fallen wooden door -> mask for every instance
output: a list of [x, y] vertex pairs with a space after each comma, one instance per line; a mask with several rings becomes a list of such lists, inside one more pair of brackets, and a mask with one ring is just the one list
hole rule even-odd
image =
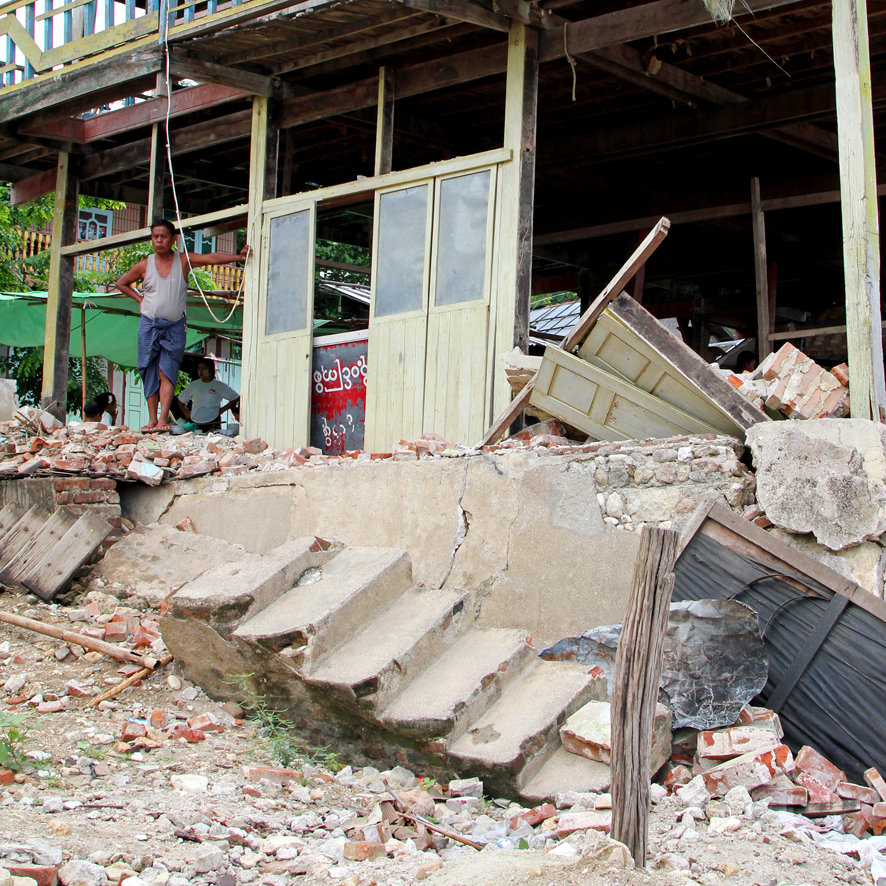
[[674, 436], [678, 435], [716, 433], [717, 429], [641, 390], [621, 376], [610, 373], [555, 346], [546, 349], [530, 399], [531, 404], [559, 418], [596, 439], [613, 441]]
[[496, 167], [437, 179], [434, 220], [430, 307], [428, 316], [423, 429], [437, 433], [449, 441], [470, 444], [481, 435], [486, 423], [487, 361]]
[[666, 358], [612, 312], [610, 307], [600, 316], [595, 325], [578, 350], [578, 355], [593, 365], [622, 377], [643, 391], [658, 398], [666, 403], [724, 433], [741, 437], [744, 429], [709, 396], [701, 391], [693, 382], [675, 368]]
[[314, 289], [315, 215], [314, 202], [306, 202], [302, 208], [289, 208], [266, 214], [263, 223], [260, 302], [258, 317], [259, 340], [255, 372], [261, 380], [255, 402], [248, 404], [250, 435], [260, 436], [275, 448], [309, 445]]
[[376, 192], [370, 311], [366, 403], [365, 450], [373, 452], [389, 450], [400, 438], [412, 439], [421, 435], [423, 420], [431, 225], [433, 206], [433, 178], [403, 187]]

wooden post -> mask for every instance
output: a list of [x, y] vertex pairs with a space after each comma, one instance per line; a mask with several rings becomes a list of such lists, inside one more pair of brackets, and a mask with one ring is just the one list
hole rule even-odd
[[510, 389], [502, 368], [504, 357], [516, 346], [528, 351], [531, 283], [534, 183], [535, 172], [538, 81], [538, 32], [518, 22], [512, 22], [509, 34], [504, 135], [504, 147], [513, 150], [513, 160], [502, 166], [500, 178], [500, 225], [496, 246], [498, 261], [495, 349], [492, 384], [493, 393], [492, 414], [500, 414], [510, 401]]
[[147, 215], [149, 224], [156, 219], [162, 218], [163, 208], [163, 193], [165, 180], [166, 160], [166, 134], [165, 125], [159, 122], [152, 125], [151, 142], [151, 150]]
[[283, 154], [281, 190], [281, 196], [289, 196], [292, 192], [293, 157], [294, 145], [294, 130], [291, 128], [285, 130], [283, 136]]
[[771, 352], [769, 336], [773, 330], [771, 321], [768, 285], [768, 267], [766, 247], [765, 220], [761, 204], [760, 181], [758, 177], [751, 177], [751, 197], [756, 289], [757, 327], [757, 355], [760, 362]]
[[241, 428], [247, 427], [249, 403], [256, 402], [256, 381], [257, 355], [255, 346], [259, 307], [260, 278], [259, 271], [262, 229], [262, 200], [275, 197], [277, 188], [278, 148], [279, 142], [278, 101], [256, 95], [253, 100], [250, 153], [250, 168], [247, 221], [247, 244], [254, 249], [246, 264], [244, 285], [242, 383], [242, 402], [240, 418]]
[[64, 422], [67, 409], [67, 389], [73, 285], [73, 257], [60, 255], [61, 246], [75, 243], [77, 232], [79, 185], [77, 173], [78, 157], [59, 151], [57, 170], [57, 182], [53, 214], [45, 334], [41, 405], [58, 419]]
[[886, 382], [884, 376], [880, 300], [880, 251], [875, 149], [872, 107], [868, 20], [865, 0], [833, 0], [832, 16], [843, 234], [843, 254], [846, 300], [847, 339], [852, 417], [886, 422]]
[[675, 530], [644, 526], [634, 570], [632, 588], [617, 650], [611, 713], [612, 767], [612, 837], [628, 846], [638, 868], [645, 868], [648, 836], [650, 761], [655, 711], [660, 684], [663, 642], [667, 627], [674, 577], [672, 570], [677, 556], [679, 535]]
[[378, 111], [376, 135], [374, 175], [379, 175], [388, 173], [392, 171], [392, 159], [394, 124], [395, 82], [393, 68], [379, 67]]
[[[638, 304], [642, 304], [645, 285], [645, 279], [646, 265], [645, 263], [638, 268], [631, 285], [630, 295]], [[634, 239], [632, 250], [637, 248], [636, 247], [644, 241], [649, 232], [649, 229], [640, 229]]]
[[80, 327], [81, 351], [81, 414], [87, 400], [87, 361], [86, 316], [86, 310], [85, 305], [81, 307]]

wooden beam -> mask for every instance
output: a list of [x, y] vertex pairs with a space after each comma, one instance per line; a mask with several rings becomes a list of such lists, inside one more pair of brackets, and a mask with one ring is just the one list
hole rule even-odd
[[[655, 223], [660, 216], [649, 215], [630, 219], [602, 223], [585, 227], [537, 235], [533, 238], [535, 246], [546, 246], [626, 233]], [[752, 214], [751, 201], [716, 205], [690, 210], [667, 212], [672, 224], [687, 224]], [[840, 190], [829, 190], [765, 199], [761, 199], [761, 209], [765, 212], [835, 203], [840, 202]], [[877, 192], [880, 197], [886, 195], [886, 185], [878, 185]], [[699, 195], [698, 201], [704, 198]]]
[[399, 0], [407, 7], [421, 10], [459, 21], [466, 22], [485, 28], [507, 33], [510, 31], [511, 19], [471, 0]]
[[[631, 42], [643, 38], [670, 33], [694, 26], [711, 24], [710, 15], [703, 4], [681, 0], [656, 0], [656, 2], [635, 6], [543, 31], [540, 44], [540, 59], [542, 63], [565, 58], [564, 26], [567, 30], [567, 37], [570, 54]], [[749, 0], [735, 8], [735, 20], [741, 20], [757, 11], [789, 5], [797, 0]]]
[[[417, 48], [414, 38], [430, 34], [436, 35], [445, 28], [454, 29], [465, 25], [454, 25], [444, 19], [434, 18], [407, 26], [293, 59], [287, 59], [273, 64], [268, 70], [275, 75], [297, 71], [304, 71], [308, 68], [317, 67], [339, 70], [343, 67], [352, 67], [370, 60], [373, 55], [391, 53], [391, 44], [408, 40], [414, 41], [410, 43], [409, 50], [413, 51]], [[310, 71], [311, 75], [324, 73], [324, 70]], [[340, 58], [345, 61], [337, 63]]]
[[[562, 140], [553, 141], [539, 161], [549, 165], [559, 165], [570, 160], [584, 165], [658, 152], [664, 149], [675, 149], [724, 138], [734, 137], [831, 115], [837, 107], [833, 84], [824, 84], [743, 103], [724, 106], [701, 116], [689, 112], [671, 113], [656, 120], [639, 122], [577, 135], [567, 143]], [[885, 92], [877, 95], [879, 100], [886, 98]]]
[[152, 127], [150, 166], [148, 181], [149, 187], [147, 209], [147, 219], [149, 224], [163, 216], [163, 196], [167, 161], [166, 150], [166, 129], [164, 124], [154, 123]]
[[374, 175], [380, 175], [392, 172], [392, 160], [394, 125], [395, 86], [395, 75], [393, 69], [382, 67], [379, 71], [378, 100], [378, 109], [376, 129], [375, 158]]
[[886, 423], [886, 383], [884, 373], [882, 337], [877, 328], [881, 322], [879, 218], [867, 13], [865, 0], [833, 0], [833, 40], [843, 224], [843, 257], [846, 297], [847, 343], [850, 378], [852, 417]]
[[[658, 60], [654, 69], [648, 70], [642, 53], [631, 47], [620, 45], [580, 54], [579, 58], [621, 79], [682, 104], [697, 108], [699, 100], [718, 106], [743, 103], [751, 100], [744, 96], [696, 76], [677, 67]], [[766, 137], [792, 145], [802, 150], [836, 161], [838, 156], [837, 139], [836, 135], [808, 124], [802, 123], [760, 133]]]
[[67, 390], [73, 286], [73, 258], [62, 254], [63, 247], [76, 241], [79, 203], [77, 168], [78, 158], [60, 152], [58, 159], [57, 177], [52, 225], [43, 366], [41, 405], [61, 421], [65, 421], [67, 409]]
[[646, 867], [650, 800], [650, 762], [656, 706], [658, 702], [664, 640], [668, 626], [670, 605], [675, 578], [673, 570], [676, 561], [679, 536], [675, 530], [643, 526], [627, 608], [616, 656], [611, 717], [612, 749], [612, 837], [628, 846], [638, 870]]
[[402, 20], [412, 18], [418, 14], [414, 10], [398, 8], [381, 15], [369, 17], [359, 23], [349, 20], [345, 23], [321, 29], [305, 36], [295, 36], [259, 45], [223, 56], [219, 61], [225, 65], [233, 65], [250, 62], [280, 54], [296, 52], [304, 48], [344, 38], [351, 38], [360, 33], [393, 24]]
[[14, 183], [10, 191], [10, 202], [12, 206], [21, 205], [46, 194], [52, 193], [56, 188], [58, 177], [58, 169], [49, 169], [29, 176]]
[[5, 163], [0, 163], [0, 180], [10, 183], [15, 183], [31, 177], [35, 174], [34, 170], [29, 168]]
[[766, 247], [765, 218], [761, 205], [760, 180], [757, 176], [751, 178], [751, 195], [756, 291], [757, 331], [757, 346], [758, 360], [762, 361], [771, 351], [769, 336], [773, 329], [769, 300], [768, 281], [768, 267]]
[[199, 82], [239, 89], [244, 92], [261, 96], [270, 96], [283, 87], [278, 79], [238, 68], [224, 66], [196, 56], [184, 50], [172, 49], [171, 67], [172, 75], [178, 78], [192, 79]]
[[578, 346], [610, 303], [621, 293], [640, 267], [644, 264], [668, 234], [670, 226], [670, 219], [662, 217], [614, 277], [585, 312], [581, 316], [573, 328], [562, 341], [561, 348], [569, 353]]
[[[90, 241], [84, 241], [63, 246], [60, 251], [63, 256], [72, 256], [81, 254], [108, 250], [150, 239], [151, 230], [148, 226], [132, 231]], [[212, 226], [217, 222], [238, 218], [245, 218], [247, 211], [247, 206], [244, 204], [183, 219], [180, 226], [177, 222], [172, 222], [177, 231], [201, 229]]]
[[[106, 139], [130, 133], [134, 130], [166, 119], [167, 109], [167, 97], [159, 97], [117, 110], [98, 114], [85, 119], [70, 117], [59, 118], [52, 111], [31, 117], [18, 125], [19, 131], [26, 134], [44, 135], [48, 137], [62, 137], [86, 143], [99, 139]], [[192, 112], [206, 109], [247, 97], [247, 93], [239, 89], [211, 84], [207, 84], [175, 90], [169, 102], [169, 118], [173, 119]]]
[[33, 89], [26, 87], [0, 93], [0, 121], [7, 121], [62, 105], [75, 100], [87, 103], [85, 107], [92, 107], [87, 97], [101, 92], [103, 101], [112, 95], [115, 100], [119, 93], [113, 91], [112, 87], [122, 88], [125, 94], [133, 94], [145, 86], [153, 85], [155, 74], [162, 69], [162, 53], [159, 45], [133, 51], [125, 55], [117, 55], [105, 60], [99, 60], [87, 66], [69, 71], [63, 69], [49, 78], [40, 78]]
[[[769, 335], [769, 341], [779, 341], [798, 340], [804, 338], [825, 335], [837, 335], [841, 334], [845, 335], [847, 331], [846, 325], [836, 325], [835, 326], [808, 328], [803, 328], [773, 333]], [[881, 334], [886, 330], [886, 321], [880, 321]]]

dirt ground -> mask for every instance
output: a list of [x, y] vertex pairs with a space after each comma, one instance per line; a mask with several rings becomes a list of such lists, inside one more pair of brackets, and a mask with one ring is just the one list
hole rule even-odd
[[[545, 849], [504, 850], [492, 843], [480, 852], [453, 842], [422, 852], [409, 842], [395, 841], [382, 858], [356, 862], [342, 857], [348, 818], [372, 812], [379, 791], [391, 786], [395, 774], [353, 770], [331, 748], [306, 766], [304, 757], [292, 764], [303, 776], [283, 787], [270, 780], [249, 781], [245, 766], [279, 766], [273, 741], [252, 722], [235, 720], [236, 708], [224, 709], [166, 668], [101, 706], [105, 709], [86, 708], [91, 696], [122, 680], [118, 662], [0, 623], [0, 684], [26, 673], [28, 682], [18, 691], [0, 691], [0, 719], [26, 713], [27, 732], [17, 745], [26, 765], [13, 784], [0, 786], [0, 865], [55, 858], [64, 879], [97, 885], [130, 881], [126, 886], [184, 886], [188, 884], [326, 884], [402, 886], [420, 881], [430, 886], [505, 886], [526, 883], [542, 886], [685, 886], [769, 886], [872, 882], [871, 874], [853, 859], [823, 848], [795, 833], [773, 812], [736, 813], [717, 800], [705, 811], [687, 809], [670, 796], [652, 807], [648, 870], [631, 870], [619, 845], [592, 831], [557, 839], [548, 820], [534, 829]], [[180, 722], [209, 711], [222, 727], [195, 744], [175, 737], [132, 751], [115, 748], [127, 723], [148, 718], [157, 710]], [[476, 838], [520, 812], [515, 806], [486, 797], [473, 809], [455, 813], [438, 799], [433, 819], [451, 830]], [[0, 609], [71, 628], [70, 606], [44, 604], [27, 595], [0, 592]], [[36, 698], [51, 702], [57, 695], [67, 707], [55, 713], [37, 713]], [[85, 880], [77, 880], [68, 862], [86, 859]], [[97, 598], [106, 614], [114, 609], [115, 600]], [[593, 803], [594, 797], [582, 794], [578, 809]]]

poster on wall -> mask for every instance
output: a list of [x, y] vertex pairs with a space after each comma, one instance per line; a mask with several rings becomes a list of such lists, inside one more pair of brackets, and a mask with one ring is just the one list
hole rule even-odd
[[80, 208], [78, 216], [78, 240], [93, 240], [111, 236], [113, 229], [113, 211], [108, 209], [88, 208]]
[[326, 454], [338, 454], [363, 448], [365, 423], [368, 334], [367, 330], [314, 338], [312, 365], [311, 445], [321, 449]]

